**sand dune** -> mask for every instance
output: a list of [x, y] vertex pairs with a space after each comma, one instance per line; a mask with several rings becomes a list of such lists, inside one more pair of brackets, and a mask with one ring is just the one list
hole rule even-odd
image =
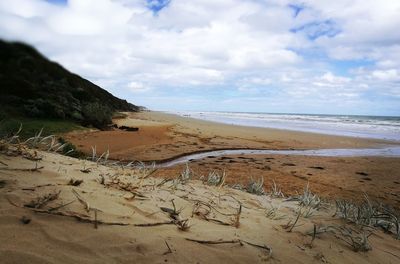
[[[386, 234], [378, 228], [365, 228], [359, 233], [372, 232], [368, 240], [372, 250], [365, 252], [354, 252], [353, 248], [345, 242], [350, 240], [338, 230], [344, 226], [356, 236], [359, 227], [332, 216], [335, 208], [327, 204], [308, 217], [301, 216], [292, 228], [300, 203], [264, 195], [258, 196], [224, 186], [216, 187], [194, 180], [185, 183], [181, 181], [167, 181], [149, 176], [147, 170], [104, 166], [88, 161], [75, 159], [52, 153], [39, 151], [26, 157], [39, 157], [40, 161], [33, 161], [23, 157], [0, 154], [0, 232], [0, 263], [203, 263], [394, 263], [398, 263], [400, 254], [400, 243], [390, 234]], [[318, 234], [310, 246], [314, 224], [320, 230], [329, 226], [336, 226], [334, 230]], [[163, 223], [155, 226], [142, 226]], [[76, 180], [82, 180], [79, 186]]]

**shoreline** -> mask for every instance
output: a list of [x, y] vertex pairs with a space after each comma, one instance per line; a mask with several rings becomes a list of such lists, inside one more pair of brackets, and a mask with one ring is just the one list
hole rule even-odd
[[[192, 118], [200, 120], [237, 126], [253, 127], [289, 131], [310, 133], [336, 136], [340, 136], [364, 139], [372, 139], [392, 141], [396, 142], [400, 145], [400, 136], [393, 137], [397, 134], [393, 131], [387, 134], [380, 132], [384, 134], [370, 133], [376, 130], [376, 126], [387, 126], [380, 123], [374, 124], [372, 123], [346, 122], [318, 119], [320, 117], [349, 117], [349, 115], [318, 115], [314, 114], [310, 115], [306, 114], [284, 114], [262, 113], [230, 112], [212, 112], [203, 111], [199, 112], [183, 111], [167, 111], [163, 113], [177, 115], [183, 117]], [[299, 119], [289, 119], [294, 116], [305, 117], [317, 117], [315, 120]], [[382, 118], [393, 119], [398, 117], [373, 116], [376, 118]], [[288, 117], [290, 118], [277, 119], [276, 116]], [[367, 126], [360, 130], [360, 127], [356, 128], [358, 125]], [[351, 117], [373, 117], [371, 116], [350, 116]], [[380, 122], [385, 122], [388, 120], [384, 120]], [[370, 130], [373, 125], [374, 129]], [[370, 131], [362, 131], [366, 129]]]
[[[271, 129], [230, 125], [184, 117], [161, 112], [142, 112], [140, 113], [127, 113], [128, 118], [115, 120], [118, 126], [124, 125], [139, 128], [138, 132], [128, 132], [119, 130], [69, 133], [65, 137], [81, 150], [91, 154], [91, 146], [96, 146], [99, 156], [109, 148], [110, 154], [110, 159], [129, 161], [149, 161], [166, 162], [195, 153], [202, 153], [214, 150], [237, 149], [281, 150], [340, 149], [378, 148], [390, 145], [399, 146], [396, 142], [372, 139], [365, 139]], [[264, 187], [267, 191], [274, 182], [281, 187], [284, 192], [290, 195], [302, 190], [307, 183], [319, 195], [325, 198], [334, 197], [358, 200], [366, 192], [373, 199], [400, 208], [400, 157], [334, 157], [290, 155], [284, 154], [234, 155], [226, 155], [215, 157], [210, 154], [201, 159], [190, 161], [190, 167], [195, 173], [196, 180], [206, 176], [213, 171], [227, 171], [227, 184], [239, 184], [246, 185], [252, 177], [264, 179]], [[171, 167], [158, 169], [154, 177], [173, 178], [180, 174], [184, 168], [184, 164], [178, 164]]]
[[[115, 124], [124, 126], [139, 127], [140, 131], [136, 133], [122, 131], [117, 129], [113, 131], [106, 131], [74, 132], [65, 134], [66, 139], [70, 141], [85, 153], [91, 153], [91, 147], [95, 145], [101, 154], [110, 148], [111, 158], [119, 160], [164, 161], [192, 154], [217, 150], [253, 149], [266, 150], [300, 150], [323, 149], [339, 149], [378, 148], [394, 146], [400, 146], [400, 142], [380, 139], [350, 137], [281, 129], [235, 125], [228, 124], [182, 116], [164, 112], [150, 111], [135, 113], [125, 112], [126, 118], [113, 120]], [[151, 148], [155, 145], [162, 146], [163, 150], [155, 149], [149, 150], [145, 147]], [[123, 143], [115, 143], [120, 139], [126, 141]]]
[[183, 116], [172, 112], [162, 111], [150, 111], [147, 113], [160, 114], [166, 116], [174, 116], [177, 118], [189, 119], [195, 122], [199, 122], [209, 123], [218, 126], [229, 126], [233, 128], [233, 129], [238, 128], [243, 128], [253, 130], [262, 130], [274, 132], [278, 132], [296, 134], [303, 134], [313, 136], [311, 135], [319, 136], [332, 137], [332, 139], [338, 138], [359, 140], [362, 141], [369, 141], [373, 144], [377, 144], [398, 145], [400, 146], [400, 141], [392, 139], [377, 138], [371, 137], [362, 137], [346, 135], [335, 134], [331, 134], [319, 132], [299, 130], [287, 128], [278, 128], [262, 126], [257, 126], [241, 124], [237, 124], [221, 122], [213, 120], [208, 120], [194, 117], [190, 116]]

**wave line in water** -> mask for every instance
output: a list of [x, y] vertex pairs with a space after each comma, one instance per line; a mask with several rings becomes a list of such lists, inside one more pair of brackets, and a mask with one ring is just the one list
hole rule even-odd
[[225, 112], [172, 112], [175, 114], [205, 120], [229, 124], [247, 126], [261, 127], [310, 132], [335, 135], [391, 140], [400, 141], [400, 117], [376, 116], [362, 116], [340, 115], [321, 115], [281, 114]]

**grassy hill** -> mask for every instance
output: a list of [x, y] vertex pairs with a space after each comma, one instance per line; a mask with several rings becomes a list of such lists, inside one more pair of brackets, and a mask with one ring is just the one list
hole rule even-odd
[[7, 42], [0, 40], [0, 120], [10, 126], [10, 120], [18, 121], [35, 120], [39, 123], [51, 120], [65, 125], [70, 123], [101, 128], [111, 122], [112, 114], [117, 111], [140, 111], [139, 107], [127, 102], [114, 96], [102, 88], [79, 76], [70, 72], [58, 64], [49, 60], [32, 47], [26, 44], [15, 42]]

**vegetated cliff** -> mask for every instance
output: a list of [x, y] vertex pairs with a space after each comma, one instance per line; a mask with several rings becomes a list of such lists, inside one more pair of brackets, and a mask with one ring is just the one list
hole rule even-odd
[[80, 123], [84, 125], [91, 125], [97, 127], [102, 127], [111, 122], [112, 113], [116, 111], [139, 111], [141, 108], [116, 97], [100, 87], [85, 79], [75, 74], [70, 72], [57, 63], [50, 61], [35, 49], [27, 44], [16, 42], [7, 42], [0, 40], [0, 119], [17, 116], [22, 117], [61, 119], [72, 120]]

